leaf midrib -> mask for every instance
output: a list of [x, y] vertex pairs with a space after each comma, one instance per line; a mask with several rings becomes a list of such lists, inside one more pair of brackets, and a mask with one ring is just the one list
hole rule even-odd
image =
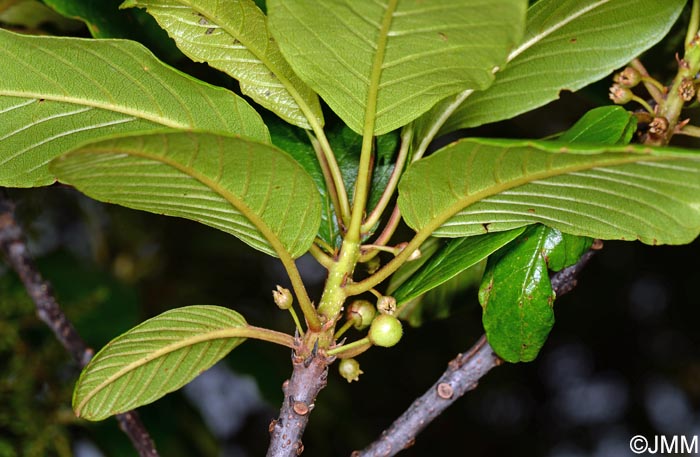
[[157, 116], [140, 110], [130, 109], [125, 106], [113, 105], [102, 102], [74, 97], [50, 95], [29, 91], [24, 92], [20, 91], [6, 91], [0, 90], [0, 96], [7, 96], [37, 100], [41, 100], [72, 104], [73, 105], [90, 107], [121, 114], [153, 122], [168, 127], [176, 129], [186, 129], [193, 126], [183, 123], [171, 119]]
[[[311, 126], [316, 123], [316, 118], [313, 114], [313, 111], [288, 78], [281, 73], [278, 67], [272, 64], [266, 56], [264, 48], [259, 50], [255, 47], [250, 47], [250, 41], [246, 39], [240, 31], [234, 29], [228, 25], [223, 25], [218, 21], [213, 19], [213, 13], [193, 5], [192, 2], [180, 0], [181, 3], [195, 11], [207, 19], [211, 24], [216, 25], [228, 34], [236, 39], [267, 68], [274, 73], [276, 77], [295, 101]], [[266, 31], [269, 37], [269, 31], [266, 26]]]
[[256, 335], [255, 330], [251, 329], [247, 326], [217, 329], [185, 338], [175, 343], [167, 345], [125, 366], [121, 369], [108, 377], [97, 386], [90, 390], [79, 404], [75, 408], [75, 413], [79, 417], [85, 405], [97, 395], [105, 388], [115, 382], [121, 377], [138, 368], [178, 350], [204, 342], [220, 339], [245, 338]]
[[187, 167], [187, 166], [163, 156], [135, 151], [129, 149], [112, 147], [110, 148], [94, 148], [85, 149], [79, 153], [98, 154], [109, 154], [111, 155], [121, 153], [131, 156], [145, 158], [151, 160], [170, 166], [183, 173], [195, 179], [229, 202], [235, 209], [241, 212], [261, 233], [280, 258], [291, 256], [283, 244], [266, 223], [241, 200], [210, 178]]
[[637, 155], [631, 155], [624, 158], [602, 162], [592, 163], [586, 163], [546, 170], [525, 176], [500, 184], [496, 184], [476, 193], [470, 195], [466, 195], [434, 217], [426, 225], [419, 229], [421, 231], [428, 231], [431, 233], [441, 226], [448, 220], [462, 210], [473, 204], [492, 196], [513, 188], [528, 184], [534, 181], [559, 176], [590, 169], [611, 167], [639, 162], [655, 162], [679, 160], [684, 160], [678, 157], [650, 156], [645, 156], [642, 158]]

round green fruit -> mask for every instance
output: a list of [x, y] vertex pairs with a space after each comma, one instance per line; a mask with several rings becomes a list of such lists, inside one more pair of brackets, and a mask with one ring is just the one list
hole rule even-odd
[[403, 332], [401, 323], [396, 317], [386, 314], [382, 314], [374, 318], [371, 324], [368, 336], [373, 345], [384, 347], [391, 347], [398, 343], [402, 336]]

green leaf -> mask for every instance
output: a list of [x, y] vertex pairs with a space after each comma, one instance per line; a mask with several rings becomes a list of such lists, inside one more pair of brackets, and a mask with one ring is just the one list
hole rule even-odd
[[636, 128], [637, 122], [637, 118], [632, 113], [627, 111], [621, 106], [603, 106], [595, 108], [587, 112], [568, 130], [561, 135], [557, 140], [570, 143], [595, 143], [612, 145], [619, 144], [628, 144], [632, 138]]
[[389, 0], [373, 1], [331, 0], [320, 2], [313, 0], [269, 0], [268, 8], [272, 33], [278, 41], [282, 52], [300, 77], [316, 90], [349, 127], [361, 135], [368, 128], [377, 136], [409, 123], [447, 96], [466, 89], [483, 89], [492, 83], [494, 67], [503, 64], [508, 53], [518, 41], [522, 33], [526, 3], [522, 0], [434, 0], [430, 2], [419, 0]]
[[72, 185], [95, 199], [147, 211], [194, 220], [232, 234], [251, 246], [271, 255], [297, 258], [307, 251], [316, 235], [320, 222], [320, 201], [313, 180], [290, 156], [274, 147], [242, 138], [199, 132], [171, 132], [173, 133], [131, 135], [88, 144], [55, 160], [50, 167], [61, 181]]
[[552, 241], [553, 247], [548, 247], [549, 252], [545, 258], [547, 265], [549, 269], [556, 272], [573, 265], [578, 262], [582, 255], [588, 251], [592, 244], [593, 238], [571, 235], [566, 233], [562, 233], [554, 229], [549, 229], [551, 233], [547, 238]]
[[52, 184], [55, 180], [47, 165], [52, 159], [84, 142], [122, 133], [194, 128], [233, 134], [237, 133], [259, 141], [269, 141], [269, 134], [259, 115], [241, 98], [229, 91], [202, 83], [161, 63], [144, 47], [136, 43], [125, 41], [24, 36], [0, 30], [0, 56], [7, 64], [0, 66], [0, 186], [29, 187]]
[[500, 357], [509, 362], [524, 362], [534, 360], [542, 347], [554, 323], [554, 315], [552, 307], [555, 296], [552, 289], [545, 260], [549, 253], [561, 240], [561, 233], [539, 224], [530, 228], [516, 241], [490, 259], [479, 292], [479, 300], [483, 308], [482, 319], [489, 343]]
[[490, 255], [516, 238], [526, 229], [519, 228], [499, 233], [481, 235], [451, 240], [435, 254], [414, 274], [392, 294], [396, 300], [398, 305], [405, 303], [446, 282], [460, 273], [485, 259]]
[[[523, 41], [508, 57], [509, 63], [497, 74], [495, 83], [486, 90], [471, 94], [450, 117], [442, 129], [442, 133], [510, 118], [538, 107], [558, 98], [562, 90], [575, 91], [610, 74], [613, 70], [622, 66], [661, 40], [667, 33], [680, 14], [686, 0], [540, 0], [528, 10], [527, 27]], [[439, 105], [429, 116], [434, 119], [451, 111], [454, 98]]]
[[304, 168], [312, 178], [321, 197], [322, 206], [320, 227], [317, 234], [319, 238], [331, 246], [338, 246], [341, 241], [339, 229], [330, 197], [321, 168], [313, 147], [310, 143], [307, 131], [301, 129], [277, 119], [267, 122], [273, 144], [286, 152]]
[[140, 42], [151, 50], [160, 58], [172, 63], [184, 57], [174, 43], [158, 25], [155, 20], [144, 12], [138, 11], [120, 11], [119, 6], [122, 0], [44, 0], [44, 2], [54, 10], [64, 16], [77, 19], [85, 23], [94, 38], [123, 38]]
[[252, 0], [231, 0], [223, 3], [219, 0], [127, 0], [122, 7], [144, 7], [169, 34], [185, 54], [196, 62], [205, 62], [239, 80], [242, 92], [264, 107], [271, 110], [290, 123], [307, 129], [311, 127], [308, 118], [323, 126], [323, 117], [318, 97], [291, 69], [267, 31], [267, 18]]
[[604, 239], [639, 240], [648, 244], [684, 244], [693, 240], [700, 231], [700, 154], [677, 148], [655, 148], [638, 145], [614, 146], [588, 145], [522, 140], [463, 139], [448, 146], [428, 157], [412, 164], [403, 176], [399, 186], [399, 207], [406, 223], [416, 231], [428, 230], [441, 237], [459, 237], [504, 230], [539, 222], [571, 234]]
[[197, 305], [167, 311], [142, 323], [113, 340], [97, 353], [81, 374], [73, 393], [73, 408], [77, 416], [94, 421], [101, 420], [152, 402], [181, 387], [212, 366], [245, 340], [243, 331], [248, 325], [239, 313], [226, 308], [215, 306]]

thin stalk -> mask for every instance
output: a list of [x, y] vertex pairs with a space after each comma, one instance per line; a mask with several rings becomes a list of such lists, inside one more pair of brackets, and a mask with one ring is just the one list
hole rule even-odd
[[335, 356], [351, 350], [358, 347], [366, 345], [371, 344], [371, 343], [368, 337], [363, 338], [355, 341], [344, 345], [327, 350], [326, 353], [329, 356]]
[[700, 0], [693, 0], [693, 4], [690, 18], [688, 28], [686, 34], [685, 44], [687, 48], [695, 38], [700, 28]]
[[361, 232], [368, 232], [378, 223], [380, 218], [394, 194], [405, 165], [413, 136], [413, 130], [410, 126], [404, 129], [401, 139], [401, 145], [397, 157], [394, 168], [387, 184], [376, 206], [365, 220], [361, 227]]
[[[668, 122], [668, 128], [662, 143], [667, 144], [676, 131], [680, 115], [686, 101], [682, 96], [682, 85], [688, 80], [692, 81], [700, 69], [700, 37], [695, 33], [694, 37], [686, 46], [684, 58], [679, 61], [679, 69], [668, 91], [666, 98], [657, 111], [657, 116], [663, 116]], [[699, 14], [695, 11], [700, 7], [700, 0], [693, 0], [693, 14]]]
[[248, 325], [244, 327], [234, 327], [220, 330], [217, 333], [225, 334], [232, 337], [239, 337], [250, 338], [270, 342], [291, 348], [294, 348], [294, 337], [288, 334], [265, 328]]
[[351, 320], [347, 320], [340, 329], [338, 329], [334, 335], [333, 340], [337, 340], [355, 323]]
[[332, 204], [338, 220], [342, 220], [342, 216], [340, 202], [337, 189], [329, 163], [320, 143], [314, 135], [307, 131], [307, 134], [310, 140], [316, 154], [328, 192]]
[[299, 319], [296, 312], [292, 306], [288, 310], [295, 324], [295, 326], [299, 334], [303, 337], [305, 333], [302, 327]]
[[675, 133], [678, 134], [689, 136], [693, 137], [700, 138], [700, 127], [692, 125], [686, 125], [681, 129], [676, 131]]
[[470, 89], [457, 94], [452, 102], [445, 107], [443, 111], [437, 119], [435, 119], [429, 130], [422, 139], [420, 143], [414, 152], [411, 162], [414, 162], [422, 158], [430, 144], [435, 138], [446, 121], [474, 91]]
[[322, 250], [319, 246], [314, 243], [309, 249], [309, 253], [315, 258], [318, 263], [327, 269], [330, 269], [334, 264], [333, 259]]
[[432, 233], [436, 229], [445, 221], [441, 219], [436, 219], [422, 229], [412, 238], [401, 252], [371, 276], [359, 282], [348, 284], [345, 289], [347, 296], [359, 295], [372, 289], [386, 279], [408, 260], [415, 250], [419, 249], [421, 245]]
[[315, 330], [320, 329], [321, 323], [317, 312], [309, 296], [299, 272], [293, 259], [285, 250], [277, 250], [279, 256], [288, 275], [298, 301], [299, 305], [310, 328]]
[[316, 121], [310, 121], [311, 125], [318, 141], [332, 178], [332, 184], [335, 188], [340, 208], [341, 219], [345, 225], [350, 215], [350, 208], [347, 193], [340, 169], [332, 149], [323, 129]]
[[[389, 219], [382, 232], [374, 242], [373, 245], [376, 246], [386, 245], [390, 240], [398, 226], [398, 225], [401, 220], [401, 214], [398, 205], [395, 206]], [[370, 248], [370, 249], [362, 253], [358, 261], [363, 263], [368, 261], [375, 257], [380, 251], [375, 248]]]
[[[635, 59], [630, 62], [630, 66], [637, 70], [642, 76], [642, 81], [646, 89], [655, 101], [658, 104], [662, 103], [664, 98], [664, 88], [660, 83], [650, 76], [644, 65], [643, 65], [639, 59]], [[654, 80], [656, 84], [652, 82]]]

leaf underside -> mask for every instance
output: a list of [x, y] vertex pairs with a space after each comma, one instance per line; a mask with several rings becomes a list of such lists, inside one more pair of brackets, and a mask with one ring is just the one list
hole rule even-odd
[[643, 146], [615, 146], [583, 145], [541, 141], [466, 139], [455, 143], [412, 165], [403, 177], [399, 187], [399, 206], [406, 222], [414, 230], [435, 229], [434, 236], [459, 237], [509, 229], [539, 222], [567, 233], [605, 239], [639, 240], [648, 244], [683, 244], [692, 241], [700, 231], [700, 155], [675, 148], [654, 148]]
[[11, 187], [31, 187], [51, 184], [56, 180], [47, 167], [52, 159], [84, 142], [124, 133], [196, 128], [231, 134], [240, 134], [259, 141], [269, 141], [269, 135], [261, 118], [249, 104], [232, 92], [200, 82], [161, 63], [142, 45], [128, 41], [24, 36], [0, 30], [0, 58], [9, 64], [0, 66], [0, 185]]
[[198, 132], [174, 132], [170, 133], [128, 136], [92, 143], [54, 160], [51, 168], [61, 181], [72, 185], [95, 199], [146, 211], [194, 220], [232, 234], [256, 249], [272, 255], [286, 253], [295, 258], [306, 252], [312, 243], [320, 224], [320, 199], [312, 178], [290, 156], [272, 146], [241, 138]]
[[73, 393], [73, 409], [78, 417], [96, 421], [152, 402], [168, 393], [178, 389], [212, 366], [246, 339], [232, 336], [232, 330], [248, 326], [240, 314], [232, 310], [216, 306], [198, 305], [170, 310], [144, 322], [111, 341], [93, 357], [81, 374]]
[[[268, 0], [271, 30], [285, 56], [298, 75], [312, 87], [354, 132], [362, 134], [368, 121], [374, 123], [374, 135], [386, 133], [408, 123], [429, 109], [440, 100], [461, 90], [486, 88], [493, 80], [492, 68], [501, 64], [522, 34], [526, 2], [519, 0], [435, 0], [428, 2], [417, 0], [389, 0], [360, 2], [348, 0], [331, 0], [320, 2], [313, 0]], [[376, 102], [376, 109], [367, 111]]]
[[196, 62], [205, 62], [239, 80], [242, 92], [264, 107], [274, 112], [286, 121], [303, 128], [311, 128], [306, 115], [315, 117], [319, 124], [323, 126], [323, 116], [317, 95], [293, 72], [269, 34], [267, 28], [267, 18], [252, 0], [127, 0], [122, 7], [144, 7], [169, 34], [184, 53]]
[[[615, 69], [621, 67], [661, 40], [668, 32], [686, 4], [686, 0], [540, 0], [528, 10], [527, 28], [521, 44], [508, 56], [509, 63], [496, 76], [496, 81], [486, 90], [471, 94], [452, 115], [441, 129], [442, 134], [462, 128], [472, 127], [513, 117], [543, 105], [558, 98], [562, 90], [575, 91], [610, 74]], [[451, 101], [447, 101], [434, 109], [438, 114]]]

